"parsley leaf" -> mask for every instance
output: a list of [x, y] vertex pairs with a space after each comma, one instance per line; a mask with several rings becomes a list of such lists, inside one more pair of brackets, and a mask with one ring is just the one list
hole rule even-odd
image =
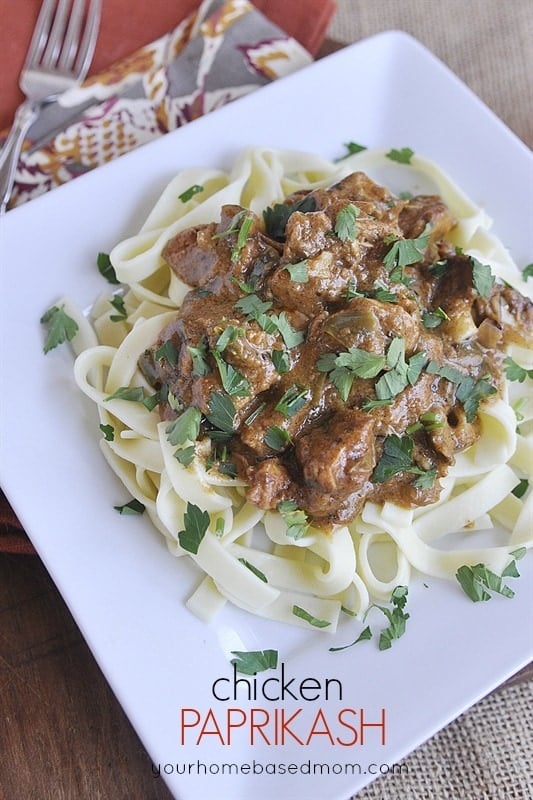
[[528, 369], [524, 368], [517, 363], [509, 356], [504, 359], [504, 367], [506, 378], [511, 381], [524, 382], [528, 378], [533, 379], [533, 369]]
[[412, 156], [414, 155], [414, 151], [407, 147], [401, 149], [397, 149], [393, 148], [387, 153], [386, 152], [386, 157], [395, 162], [405, 164], [410, 164]]
[[296, 384], [287, 389], [280, 398], [275, 406], [275, 410], [288, 417], [292, 417], [307, 403], [310, 398], [310, 389]]
[[264, 573], [245, 559], [246, 558], [238, 558], [239, 562], [245, 566], [263, 582], [268, 584], [268, 580]]
[[474, 287], [476, 290], [482, 297], [489, 298], [491, 293], [492, 288], [495, 282], [495, 278], [489, 265], [481, 263], [479, 260], [472, 256], [468, 256], [472, 267], [472, 278]]
[[124, 298], [119, 295], [115, 295], [110, 301], [110, 303], [117, 312], [117, 314], [110, 314], [110, 320], [114, 322], [118, 322], [126, 320], [128, 315], [126, 310]]
[[305, 259], [297, 263], [284, 265], [283, 268], [289, 272], [290, 277], [293, 282], [302, 283], [307, 283], [309, 279], [307, 259]]
[[302, 538], [307, 532], [310, 524], [306, 514], [303, 510], [300, 510], [295, 502], [290, 500], [286, 500], [280, 502], [276, 508], [285, 521], [287, 528], [286, 533], [287, 537], [296, 540]]
[[99, 252], [97, 256], [97, 266], [100, 273], [110, 284], [119, 284], [115, 270], [107, 253]]
[[178, 539], [180, 544], [183, 549], [196, 555], [201, 542], [204, 537], [209, 525], [210, 521], [209, 513], [206, 511], [202, 511], [199, 507], [189, 501], [184, 516], [184, 530], [178, 532]]
[[142, 402], [145, 397], [145, 393], [143, 387], [135, 386], [130, 387], [124, 386], [119, 388], [114, 392], [103, 400], [107, 401], [115, 399], [121, 399], [134, 402]]
[[303, 332], [293, 328], [286, 316], [286, 314], [283, 310], [279, 315], [272, 315], [271, 319], [272, 319], [283, 339], [285, 346], [290, 349], [302, 343], [305, 337]]
[[276, 370], [279, 374], [284, 374], [288, 371], [290, 367], [289, 356], [286, 350], [274, 349], [270, 354], [273, 363]]
[[174, 367], [177, 363], [179, 354], [177, 349], [173, 342], [169, 339], [155, 351], [154, 358], [157, 360], [165, 360]]
[[248, 380], [230, 364], [224, 361], [218, 350], [213, 350], [213, 356], [217, 364], [222, 384], [224, 389], [230, 396], [250, 396], [250, 385]]
[[384, 614], [389, 622], [389, 626], [381, 632], [378, 646], [380, 650], [389, 649], [392, 645], [392, 641], [399, 638], [405, 633], [406, 623], [410, 615], [404, 611], [407, 600], [408, 588], [405, 586], [396, 586], [391, 595], [392, 610], [381, 606], [377, 606]]
[[259, 651], [232, 651], [232, 655], [237, 657], [229, 662], [235, 666], [236, 670], [242, 674], [253, 675], [266, 670], [276, 668], [278, 661], [278, 651], [271, 649]]
[[311, 212], [316, 209], [316, 202], [314, 197], [310, 193], [301, 199], [292, 204], [275, 204], [271, 207], [266, 208], [263, 212], [263, 217], [267, 235], [276, 240], [281, 241], [285, 238], [285, 229], [290, 216], [296, 211], [303, 213]]
[[424, 326], [428, 329], [432, 329], [438, 327], [445, 320], [449, 320], [449, 317], [443, 309], [439, 305], [435, 310], [431, 311], [424, 311], [422, 314], [422, 321]]
[[522, 271], [522, 273], [523, 279], [527, 281], [528, 278], [533, 277], [533, 263], [529, 263]]
[[360, 209], [356, 207], [353, 203], [347, 205], [337, 213], [335, 223], [334, 230], [336, 234], [341, 241], [351, 241], [355, 239], [357, 235], [356, 219], [360, 214]]
[[383, 446], [383, 452], [371, 476], [372, 483], [382, 483], [398, 473], [410, 468], [412, 464], [413, 442], [411, 437], [404, 435], [402, 438], [395, 434], [391, 434], [385, 438]]
[[293, 605], [292, 609], [292, 613], [297, 617], [301, 618], [307, 622], [311, 625], [318, 628], [323, 628], [327, 627], [331, 624], [329, 621], [318, 619], [301, 607], [297, 605]]
[[125, 504], [120, 506], [114, 506], [115, 510], [122, 515], [142, 515], [145, 510], [145, 505], [136, 499], [132, 499], [132, 500]]
[[183, 203], [189, 201], [196, 194], [204, 191], [204, 186], [196, 184], [192, 184], [191, 186], [179, 195], [178, 194], [178, 199]]
[[457, 384], [456, 393], [456, 397], [463, 405], [467, 421], [472, 422], [476, 415], [481, 401], [487, 397], [497, 392], [497, 390], [486, 378], [482, 378], [477, 381], [470, 376], [464, 374], [455, 368], [449, 365], [438, 366], [437, 362], [432, 361], [427, 364], [426, 369], [429, 374], [438, 374], [439, 376]]
[[109, 424], [100, 424], [99, 427], [102, 432], [104, 436], [105, 441], [114, 441], [114, 427]]
[[209, 374], [210, 370], [209, 365], [206, 359], [207, 355], [207, 342], [205, 337], [202, 337], [196, 346], [187, 345], [187, 349], [192, 359], [193, 365], [192, 374], [195, 376], [201, 376]]
[[397, 239], [392, 241], [392, 245], [382, 261], [390, 272], [395, 268], [399, 267], [408, 266], [423, 260], [424, 256], [424, 252], [428, 245], [430, 233], [430, 224], [428, 223], [421, 235], [413, 239]]
[[349, 648], [360, 642], [369, 640], [372, 638], [372, 634], [371, 629], [367, 625], [355, 640], [349, 644], [343, 646], [331, 647], [329, 649], [330, 652], [336, 652], [344, 650]]
[[351, 141], [344, 143], [347, 153], [343, 156], [337, 160], [339, 161], [346, 158], [350, 155], [356, 154], [363, 151], [367, 149], [367, 147], [363, 145]]
[[337, 355], [333, 353], [325, 353], [318, 359], [316, 367], [320, 372], [329, 372], [329, 378], [338, 391], [343, 401], [347, 401], [355, 377], [368, 378], [376, 377], [386, 365], [385, 357], [356, 347], [351, 347], [350, 349]]
[[191, 445], [184, 448], [180, 448], [175, 451], [174, 456], [179, 463], [186, 467], [190, 466], [194, 459], [196, 451], [195, 445]]
[[39, 321], [48, 327], [48, 332], [43, 349], [45, 354], [60, 344], [72, 340], [78, 331], [79, 327], [75, 320], [66, 314], [63, 304], [61, 307], [53, 306], [45, 312]]
[[281, 451], [292, 441], [289, 434], [286, 430], [276, 425], [272, 426], [269, 426], [264, 437], [264, 441], [267, 445], [267, 446], [276, 451]]
[[505, 577], [519, 577], [514, 559], [503, 572], [501, 577], [481, 563], [474, 566], [463, 565], [456, 571], [456, 577], [464, 591], [470, 598], [473, 602], [486, 601], [492, 598], [490, 592], [496, 593], [509, 598], [514, 597], [514, 591], [504, 584], [502, 578]]
[[213, 392], [210, 397], [209, 406], [209, 413], [205, 416], [212, 425], [221, 431], [230, 434], [234, 432], [234, 424], [236, 412], [235, 407], [231, 399], [228, 395], [218, 392]]
[[191, 405], [179, 416], [168, 425], [165, 432], [166, 432], [169, 443], [175, 446], [184, 444], [188, 441], [193, 442], [197, 440], [200, 431], [201, 413], [199, 409]]

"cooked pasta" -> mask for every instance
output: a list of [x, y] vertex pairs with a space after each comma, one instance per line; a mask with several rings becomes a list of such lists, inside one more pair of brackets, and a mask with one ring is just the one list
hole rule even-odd
[[[101, 425], [114, 433], [101, 439], [101, 447], [108, 464], [134, 498], [141, 502], [174, 556], [192, 557], [201, 572], [198, 588], [188, 600], [189, 610], [209, 621], [227, 601], [258, 616], [309, 627], [309, 618], [320, 621], [322, 631], [335, 632], [342, 609], [362, 619], [372, 602], [387, 600], [396, 586], [409, 584], [414, 573], [452, 580], [461, 565], [482, 563], [500, 575], [517, 548], [533, 545], [531, 490], [519, 497], [511, 494], [520, 479], [530, 479], [533, 460], [533, 401], [527, 381], [505, 386], [497, 399], [489, 398], [479, 405], [480, 438], [456, 457], [446, 476], [441, 478], [438, 501], [410, 509], [389, 501], [367, 501], [354, 518], [330, 528], [311, 524], [300, 537], [291, 536], [285, 516], [276, 509], [263, 509], [246, 498], [246, 481], [209, 466], [213, 443], [207, 436], [200, 439], [189, 464], [180, 463], [168, 434], [168, 421], [141, 401], [154, 393], [139, 367], [139, 359], [176, 315], [191, 287], [177, 276], [162, 256], [163, 248], [179, 231], [218, 220], [222, 205], [237, 205], [257, 213], [295, 193], [329, 186], [358, 170], [375, 177], [388, 176], [400, 189], [423, 185], [442, 197], [457, 222], [447, 238], [453, 246], [489, 265], [494, 275], [526, 296], [531, 291], [503, 244], [491, 234], [488, 215], [468, 199], [447, 174], [429, 160], [413, 154], [409, 164], [394, 165], [383, 150], [366, 150], [336, 162], [300, 152], [253, 148], [242, 153], [230, 170], [185, 169], [167, 186], [138, 234], [116, 245], [109, 256], [122, 289], [125, 312], [117, 322], [108, 295], [100, 297], [86, 319], [66, 301], [66, 311], [76, 317], [80, 329], [73, 342], [76, 351], [75, 378], [81, 390], [96, 404]], [[191, 504], [208, 514], [208, 527], [195, 552], [181, 546], [179, 535]], [[523, 345], [510, 343], [507, 353], [526, 369], [532, 367], [532, 355]], [[448, 537], [461, 533], [461, 544], [446, 544]], [[307, 617], [294, 615], [294, 606], [305, 609]], [[123, 390], [138, 389], [133, 402]]]

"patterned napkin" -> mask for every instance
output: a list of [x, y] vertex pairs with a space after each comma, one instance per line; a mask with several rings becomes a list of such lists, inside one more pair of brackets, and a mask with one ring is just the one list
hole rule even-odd
[[[302, 0], [291, 5], [272, 0], [251, 3], [246, 0], [205, 0], [170, 32], [115, 63], [46, 107], [33, 127], [20, 159], [10, 207], [19, 205], [37, 196], [260, 87], [309, 64], [324, 39], [335, 5], [327, 0]], [[0, 491], [0, 552], [27, 553], [35, 552], [4, 495]], [[270, 20], [270, 7], [278, 15], [283, 4], [287, 9], [287, 28], [298, 26], [293, 37]], [[7, 134], [6, 130], [0, 137], [0, 143]]]
[[274, 80], [309, 64], [313, 58], [297, 40], [284, 32], [247, 0], [206, 0], [170, 32], [118, 62], [104, 72], [86, 80], [82, 86], [68, 91], [55, 102], [45, 107], [31, 130], [31, 137], [20, 160], [10, 207], [20, 204], [199, 117]]

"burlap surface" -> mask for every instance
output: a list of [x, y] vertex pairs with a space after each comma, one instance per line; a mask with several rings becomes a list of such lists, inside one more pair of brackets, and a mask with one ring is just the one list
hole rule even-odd
[[[530, 148], [533, 144], [533, 4], [528, 0], [485, 0], [429, 2], [421, 0], [338, 0], [338, 10], [329, 31], [330, 36], [344, 42], [354, 42], [384, 30], [404, 30], [415, 37], [454, 71]], [[503, 688], [485, 698], [400, 763], [399, 771], [379, 778], [357, 796], [357, 800], [526, 800], [533, 798], [533, 735], [532, 730], [533, 684], [531, 680]]]

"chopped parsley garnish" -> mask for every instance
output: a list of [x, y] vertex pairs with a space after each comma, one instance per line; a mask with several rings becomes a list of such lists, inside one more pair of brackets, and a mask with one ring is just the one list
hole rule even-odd
[[522, 272], [523, 279], [527, 281], [528, 278], [533, 277], [533, 263], [531, 263], [525, 266]]
[[306, 405], [310, 397], [310, 390], [307, 388], [300, 385], [293, 385], [286, 390], [280, 398], [275, 406], [275, 410], [281, 413], [285, 416], [290, 417], [294, 416], [300, 409]]
[[357, 227], [356, 222], [357, 218], [360, 214], [360, 209], [356, 207], [352, 202], [343, 208], [337, 213], [334, 228], [335, 233], [341, 241], [353, 241], [357, 235]]
[[291, 441], [289, 433], [284, 429], [276, 425], [268, 427], [264, 437], [264, 440], [268, 447], [276, 451], [282, 451]]
[[529, 480], [525, 478], [519, 480], [519, 483], [512, 489], [512, 494], [519, 499], [523, 497], [526, 493], [529, 487]]
[[424, 311], [422, 314], [422, 321], [424, 326], [428, 329], [432, 329], [437, 327], [442, 324], [443, 320], [449, 320], [449, 317], [443, 309], [440, 306], [432, 311]]
[[316, 202], [314, 197], [310, 193], [300, 200], [292, 204], [275, 204], [271, 207], [266, 208], [263, 212], [263, 217], [267, 235], [276, 240], [280, 241], [284, 240], [286, 226], [290, 216], [296, 211], [303, 213], [311, 212], [316, 209]]
[[289, 371], [290, 365], [289, 356], [286, 350], [275, 349], [270, 352], [271, 359], [277, 372], [281, 375]]
[[404, 611], [407, 602], [408, 588], [405, 586], [396, 586], [391, 595], [392, 610], [386, 607], [376, 606], [384, 613], [390, 625], [380, 633], [379, 648], [381, 650], [389, 649], [392, 645], [392, 641], [399, 638], [405, 633], [406, 623], [410, 615]]
[[523, 557], [527, 551], [524, 547], [510, 553], [514, 557], [500, 576], [481, 563], [474, 566], [463, 565], [456, 571], [456, 577], [464, 591], [473, 602], [486, 601], [492, 598], [491, 592], [510, 598], [514, 597], [515, 592], [502, 581], [504, 577], [520, 577], [515, 561]]
[[217, 365], [224, 390], [231, 396], [239, 396], [241, 397], [250, 395], [250, 385], [248, 380], [230, 364], [225, 361], [217, 350], [213, 350], [213, 356]]
[[307, 283], [309, 279], [307, 259], [305, 259], [297, 263], [284, 265], [283, 269], [287, 270], [292, 281], [298, 283]]
[[100, 273], [110, 284], [119, 284], [115, 270], [107, 253], [99, 252], [97, 256], [97, 266]]
[[206, 417], [211, 424], [220, 431], [230, 434], [234, 432], [234, 424], [236, 412], [234, 404], [229, 396], [220, 392], [213, 392], [210, 397], [209, 406], [209, 413], [206, 414]]
[[247, 214], [242, 221], [238, 232], [236, 244], [232, 250], [231, 257], [232, 263], [236, 263], [240, 257], [240, 253], [244, 246], [248, 237], [251, 228], [253, 223], [253, 217], [251, 214]]
[[367, 147], [352, 141], [344, 143], [344, 145], [347, 151], [345, 155], [336, 160], [341, 160], [351, 155], [356, 154], [363, 151], [367, 149]]
[[238, 327], [229, 324], [220, 335], [215, 345], [215, 349], [221, 353], [226, 349], [226, 347], [237, 339], [244, 335], [244, 328]]
[[355, 377], [366, 378], [374, 378], [384, 369], [386, 362], [385, 357], [356, 347], [352, 347], [347, 351], [339, 354], [331, 353], [325, 353], [318, 359], [316, 367], [319, 371], [329, 373], [329, 378], [338, 391], [342, 399], [346, 402], [348, 398]]
[[133, 402], [142, 402], [145, 398], [145, 392], [143, 387], [135, 386], [132, 387], [122, 386], [110, 395], [104, 398], [104, 402], [116, 399], [120, 399]]
[[422, 485], [418, 484], [419, 488], [429, 488], [433, 483], [436, 477], [436, 469], [423, 470], [413, 463], [413, 452], [414, 442], [410, 435], [399, 436], [394, 433], [385, 437], [382, 454], [371, 476], [371, 481], [375, 483], [383, 483], [399, 473], [404, 472], [412, 473], [423, 478]]
[[179, 416], [167, 425], [166, 432], [169, 443], [175, 446], [184, 444], [187, 442], [195, 442], [198, 438], [200, 430], [201, 417], [202, 417], [200, 410], [194, 406], [190, 406]]
[[533, 369], [528, 369], [524, 368], [517, 363], [509, 356], [504, 359], [504, 369], [506, 378], [511, 381], [524, 382], [528, 378], [533, 379]]
[[184, 516], [184, 530], [178, 532], [178, 538], [180, 546], [186, 551], [196, 555], [209, 526], [210, 520], [208, 511], [202, 511], [199, 507], [189, 501]]
[[105, 441], [114, 441], [114, 427], [109, 424], [100, 424], [99, 427], [102, 432], [104, 436]]
[[391, 292], [381, 281], [377, 280], [374, 283], [375, 290], [374, 291], [374, 297], [381, 302], [396, 303], [398, 302], [398, 296], [395, 292]]
[[403, 164], [410, 164], [414, 151], [407, 147], [403, 147], [405, 148], [399, 149], [392, 148], [390, 151], [386, 153], [386, 157], [393, 161]]
[[338, 652], [349, 648], [363, 641], [371, 640], [372, 634], [370, 627], [366, 626], [356, 639], [352, 642], [346, 645], [334, 647], [330, 647], [329, 650], [331, 652]]
[[477, 414], [480, 403], [487, 397], [497, 392], [497, 389], [491, 384], [487, 378], [482, 378], [477, 381], [473, 378], [448, 365], [439, 366], [437, 363], [432, 361], [426, 367], [427, 372], [438, 375], [456, 384], [456, 397], [463, 405], [465, 412], [467, 422], [472, 422]]
[[244, 425], [250, 426], [258, 417], [266, 407], [266, 401], [262, 401], [257, 407], [244, 421]]
[[430, 225], [428, 223], [421, 235], [413, 239], [397, 239], [393, 240], [390, 248], [383, 260], [385, 265], [389, 271], [423, 261], [424, 256], [424, 252], [428, 245], [430, 233]]
[[67, 341], [71, 341], [78, 331], [79, 327], [75, 320], [65, 313], [63, 305], [59, 307], [54, 305], [44, 313], [40, 320], [40, 322], [49, 328], [43, 349], [45, 354], [59, 345]]
[[118, 322], [126, 320], [128, 315], [126, 310], [124, 298], [120, 295], [115, 295], [110, 301], [110, 303], [117, 312], [117, 314], [110, 314], [110, 320], [114, 322]]
[[256, 293], [247, 293], [245, 296], [236, 301], [234, 305], [235, 308], [240, 311], [250, 319], [257, 320], [268, 311], [272, 308], [272, 301], [262, 301]]
[[293, 615], [297, 617], [302, 619], [314, 627], [321, 628], [327, 627], [331, 624], [329, 621], [318, 619], [308, 612], [303, 608], [297, 605], [293, 605], [292, 610]]
[[286, 316], [286, 314], [283, 310], [279, 315], [272, 315], [271, 317], [283, 339], [285, 346], [290, 349], [302, 343], [304, 339], [304, 333], [293, 328]]
[[297, 540], [303, 537], [307, 532], [310, 524], [306, 514], [303, 510], [299, 509], [296, 503], [290, 500], [280, 501], [277, 507], [278, 511], [283, 518], [287, 527], [286, 534], [288, 538]]
[[204, 191], [204, 186], [196, 184], [192, 184], [191, 186], [179, 195], [178, 194], [178, 199], [183, 203], [188, 202], [196, 194]]
[[122, 515], [142, 515], [145, 510], [145, 505], [136, 499], [132, 499], [132, 500], [125, 504], [120, 506], [114, 506], [115, 510]]
[[268, 580], [264, 573], [244, 558], [239, 558], [238, 560], [263, 582], [268, 583]]
[[196, 451], [195, 445], [190, 445], [184, 448], [180, 448], [175, 451], [174, 456], [179, 463], [186, 467], [190, 466], [194, 459]]
[[472, 278], [474, 287], [476, 290], [482, 297], [489, 298], [491, 293], [492, 288], [495, 282], [495, 278], [489, 265], [484, 264], [474, 257], [469, 255], [469, 259], [472, 266]]
[[[391, 595], [391, 600], [392, 608], [387, 607], [375, 604], [370, 605], [365, 614], [364, 620], [371, 609], [376, 608], [380, 610], [385, 616], [389, 623], [388, 627], [381, 631], [378, 644], [379, 650], [383, 650], [390, 649], [394, 640], [400, 638], [404, 635], [406, 627], [406, 623], [410, 616], [405, 610], [408, 592], [408, 587], [400, 585], [395, 587]], [[328, 648], [332, 652], [336, 652], [344, 650], [351, 647], [360, 642], [370, 640], [373, 636], [370, 626], [367, 626], [353, 642], [343, 646]]]
[[260, 672], [276, 668], [278, 661], [278, 651], [271, 649], [259, 651], [231, 651], [235, 657], [230, 663], [235, 666], [236, 670], [240, 673], [250, 675], [254, 675]]
[[414, 385], [418, 379], [427, 360], [424, 352], [417, 353], [410, 357], [408, 361], [405, 360], [405, 343], [403, 338], [397, 336], [389, 346], [386, 356], [386, 362], [388, 369], [375, 384], [376, 397], [381, 400], [394, 397], [409, 385]]
[[170, 338], [160, 347], [155, 351], [154, 358], [157, 360], [164, 360], [173, 366], [177, 364], [179, 355], [178, 350]]
[[207, 342], [204, 336], [202, 337], [196, 346], [187, 346], [187, 350], [191, 356], [193, 364], [192, 374], [195, 376], [201, 376], [206, 375], [210, 372], [210, 368], [206, 359], [207, 355]]

